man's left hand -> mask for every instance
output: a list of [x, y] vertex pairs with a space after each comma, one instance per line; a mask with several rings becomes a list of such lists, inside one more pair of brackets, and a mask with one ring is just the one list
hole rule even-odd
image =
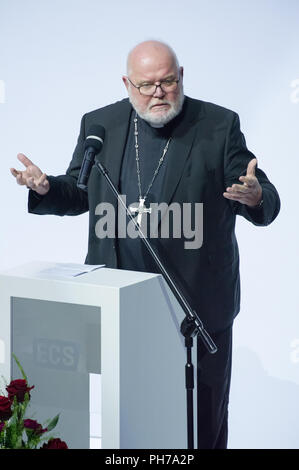
[[243, 184], [233, 184], [232, 186], [227, 188], [223, 195], [225, 198], [237, 201], [250, 207], [254, 207], [258, 205], [262, 198], [262, 188], [259, 183], [255, 175], [255, 170], [257, 162], [257, 158], [253, 158], [248, 164], [246, 176], [240, 176], [239, 179]]

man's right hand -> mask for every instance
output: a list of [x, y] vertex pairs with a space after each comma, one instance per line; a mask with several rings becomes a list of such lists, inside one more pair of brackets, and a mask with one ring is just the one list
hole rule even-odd
[[37, 192], [38, 194], [43, 195], [47, 194], [50, 188], [49, 182], [45, 173], [44, 173], [35, 165], [25, 155], [20, 153], [17, 157], [21, 163], [22, 162], [26, 168], [24, 171], [19, 171], [14, 168], [9, 169], [14, 177], [15, 177], [18, 184], [23, 185]]

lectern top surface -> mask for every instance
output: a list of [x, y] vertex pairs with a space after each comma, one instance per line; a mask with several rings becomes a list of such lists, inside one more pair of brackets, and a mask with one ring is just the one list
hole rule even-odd
[[[101, 267], [100, 268], [90, 272], [83, 272], [75, 276], [70, 275], [65, 268], [67, 267], [67, 263], [58, 263], [39, 261], [34, 261], [18, 266], [14, 267], [0, 273], [1, 276], [10, 276], [18, 278], [37, 279], [73, 283], [108, 286], [119, 288], [123, 287], [157, 277], [157, 274], [146, 273]], [[82, 265], [82, 271], [84, 271], [84, 265]]]

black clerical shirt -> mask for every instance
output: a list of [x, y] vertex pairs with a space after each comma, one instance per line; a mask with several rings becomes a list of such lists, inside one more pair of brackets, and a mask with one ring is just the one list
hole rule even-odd
[[[175, 120], [160, 128], [159, 129], [151, 126], [138, 116], [138, 139], [140, 167], [141, 191], [143, 198], [146, 193], [166, 144], [173, 131]], [[133, 203], [136, 207], [139, 203], [139, 193], [136, 162], [136, 156], [134, 126], [135, 110], [131, 114], [130, 124], [122, 163], [120, 178], [120, 193], [126, 196], [126, 201], [127, 207]], [[126, 238], [118, 238], [117, 244], [118, 260], [118, 267], [122, 269], [150, 272], [158, 272], [155, 264], [143, 243], [139, 237], [132, 239], [127, 234]], [[157, 203], [164, 202], [160, 200], [168, 161], [168, 156], [172, 149], [172, 143], [171, 140], [163, 162], [146, 199], [146, 207], [149, 207], [151, 203]], [[151, 239], [150, 241], [154, 248], [158, 239]], [[147, 218], [148, 225], [149, 223], [149, 214], [141, 216]]]

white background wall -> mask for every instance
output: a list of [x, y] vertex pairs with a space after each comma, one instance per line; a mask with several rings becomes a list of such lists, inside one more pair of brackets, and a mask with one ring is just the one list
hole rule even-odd
[[236, 223], [241, 255], [242, 311], [235, 323], [234, 356], [230, 411], [230, 448], [299, 448], [299, 348], [298, 267], [298, 176], [299, 68], [298, 64], [299, 24], [299, 0], [163, 0], [140, 1], [102, 0], [0, 0], [0, 91], [1, 219], [0, 270], [36, 259], [83, 263], [86, 254], [88, 225], [87, 214], [75, 218], [41, 217], [27, 214], [27, 189], [16, 185], [9, 171], [12, 166], [20, 168], [15, 155], [22, 151], [48, 174], [62, 174], [68, 166], [76, 142], [82, 113], [126, 97], [125, 89], [121, 81], [128, 50], [138, 42], [150, 38], [164, 40], [174, 47], [185, 70], [185, 91], [187, 95], [219, 104], [238, 112], [249, 149], [255, 153], [261, 166], [278, 189], [282, 202], [281, 214], [273, 224], [265, 228], [258, 228], [241, 219]]

